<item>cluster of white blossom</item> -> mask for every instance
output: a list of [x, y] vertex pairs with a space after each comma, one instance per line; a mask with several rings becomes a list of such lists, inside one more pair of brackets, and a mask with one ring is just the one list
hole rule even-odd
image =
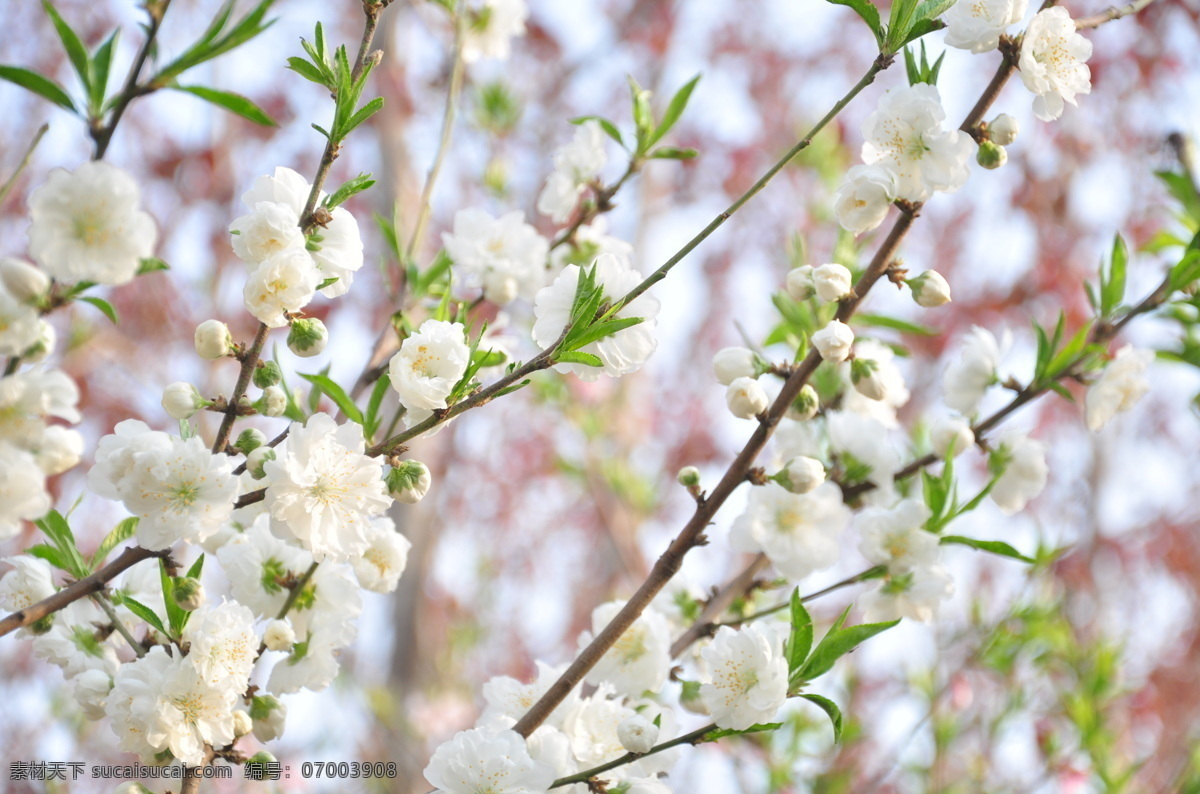
[[589, 183], [596, 179], [606, 164], [605, 134], [597, 120], [588, 120], [579, 125], [571, 142], [560, 147], [553, 154], [554, 170], [549, 177], [537, 200], [537, 208], [539, 212], [550, 217], [557, 224], [566, 223], [576, 208]]
[[525, 0], [485, 0], [477, 7], [468, 9], [469, 14], [462, 44], [462, 57], [465, 62], [472, 63], [482, 58], [507, 59], [511, 52], [511, 38], [525, 34], [525, 22], [529, 14]]
[[446, 252], [467, 278], [469, 284], [481, 286], [485, 298], [500, 305], [508, 303], [518, 296], [530, 300], [544, 284], [549, 244], [533, 227], [525, 223], [523, 213], [517, 211], [508, 213], [497, 219], [480, 209], [471, 208], [459, 211], [455, 216], [452, 233], [443, 233], [443, 242]]
[[[241, 199], [251, 212], [234, 220], [230, 227], [233, 249], [251, 271], [243, 292], [246, 309], [261, 322], [273, 328], [288, 324], [289, 315], [298, 312], [311, 301], [317, 291], [330, 298], [346, 294], [356, 273], [363, 265], [363, 245], [355, 218], [344, 207], [322, 208], [315, 219], [316, 229], [307, 236], [299, 225], [313, 187], [299, 174], [289, 168], [277, 167], [272, 175], [260, 176]], [[318, 196], [318, 203], [326, 198], [322, 191]]]

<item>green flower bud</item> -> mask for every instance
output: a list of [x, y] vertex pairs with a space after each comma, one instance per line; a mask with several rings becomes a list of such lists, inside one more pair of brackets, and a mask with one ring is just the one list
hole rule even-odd
[[253, 374], [253, 384], [262, 390], [278, 384], [282, 377], [282, 373], [278, 364], [273, 361], [260, 361], [257, 366]]
[[264, 433], [257, 429], [251, 428], [241, 432], [233, 445], [234, 449], [243, 454], [248, 454], [258, 448], [267, 443], [267, 439]]
[[293, 320], [287, 341], [288, 347], [296, 355], [302, 357], [309, 357], [317, 355], [324, 350], [328, 337], [326, 326], [318, 319], [312, 318]]
[[402, 461], [397, 467], [390, 470], [386, 476], [385, 480], [388, 490], [396, 500], [410, 504], [414, 504], [420, 501], [428, 491], [431, 485], [431, 475], [425, 464], [414, 460]]
[[199, 580], [191, 577], [184, 577], [175, 579], [175, 586], [174, 595], [176, 604], [182, 609], [190, 612], [200, 607], [205, 602], [206, 597], [203, 585]]
[[979, 146], [977, 154], [977, 160], [978, 164], [987, 169], [992, 170], [1002, 167], [1007, 161], [1007, 153], [1003, 146], [1001, 146], [991, 140], [982, 142]]
[[679, 484], [689, 488], [700, 486], [700, 472], [695, 466], [689, 466], [681, 469], [676, 477]]

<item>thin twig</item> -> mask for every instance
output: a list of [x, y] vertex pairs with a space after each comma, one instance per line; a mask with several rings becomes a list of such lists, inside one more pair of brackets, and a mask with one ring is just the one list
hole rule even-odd
[[583, 783], [596, 776], [605, 772], [633, 762], [645, 757], [656, 754], [680, 745], [687, 744], [695, 745], [700, 743], [704, 736], [717, 729], [716, 724], [710, 724], [684, 735], [652, 747], [648, 752], [639, 754], [628, 753], [602, 765], [568, 776], [555, 780], [549, 788], [555, 788], [576, 783]]
[[406, 260], [412, 261], [424, 237], [431, 212], [433, 191], [452, 138], [456, 106], [462, 87], [464, 66], [463, 57], [463, 49], [465, 36], [465, 14], [460, 12], [455, 15], [455, 38], [450, 78], [443, 113], [439, 143], [423, 188], [416, 224], [406, 250]]
[[138, 85], [138, 79], [151, 50], [171, 0], [161, 0], [161, 3], [144, 5], [150, 18], [146, 31], [146, 37], [133, 62], [127, 75], [125, 83], [112, 110], [108, 123], [90, 130], [95, 146], [93, 160], [99, 160], [103, 158], [117, 126], [125, 111], [133, 99], [146, 93], [144, 89]]
[[229, 440], [233, 427], [238, 415], [239, 406], [249, 387], [262, 349], [270, 330], [266, 324], [260, 323], [253, 341], [241, 357], [241, 366], [232, 395], [229, 399], [212, 448], [214, 454], [223, 453]]
[[107, 583], [132, 566], [147, 559], [166, 556], [168, 551], [152, 551], [136, 546], [124, 550], [119, 557], [91, 575], [76, 581], [59, 590], [53, 595], [21, 610], [16, 611], [0, 621], [0, 637], [20, 628], [25, 627], [63, 608], [76, 600], [101, 591]]
[[132, 634], [120, 619], [107, 596], [102, 591], [91, 595], [91, 599], [103, 610], [111, 622], [113, 627], [128, 643], [138, 657], [144, 656], [146, 652], [145, 648], [134, 638]]
[[0, 189], [0, 204], [2, 204], [14, 187], [18, 178], [28, 165], [35, 150], [42, 138], [48, 130], [49, 125], [44, 123], [39, 127], [27, 148], [13, 173]]
[[1155, 0], [1137, 0], [1121, 7], [1111, 7], [1102, 13], [1075, 20], [1076, 30], [1092, 29], [1111, 21], [1135, 14], [1150, 5]]
[[[801, 603], [807, 603], [837, 591], [846, 587], [879, 577], [887, 571], [886, 566], [875, 566], [812, 593], [801, 597]], [[707, 627], [710, 634], [721, 626], [738, 627], [754, 620], [789, 609], [791, 604], [790, 599], [781, 603], [733, 620], [712, 623]]]

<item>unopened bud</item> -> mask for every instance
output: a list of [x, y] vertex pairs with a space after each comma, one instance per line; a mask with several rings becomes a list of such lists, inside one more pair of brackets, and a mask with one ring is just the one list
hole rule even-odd
[[804, 494], [811, 492], [825, 481], [825, 469], [822, 463], [814, 458], [803, 456], [796, 456], [789, 461], [785, 468], [771, 478], [791, 493]]
[[50, 614], [43, 617], [32, 623], [28, 626], [28, 630], [35, 635], [43, 635], [49, 632], [53, 627], [53, 621], [54, 615]]
[[198, 355], [202, 358], [212, 360], [228, 355], [232, 346], [232, 337], [228, 328], [225, 324], [214, 319], [210, 319], [200, 324], [196, 329], [194, 339], [195, 348]]
[[765, 411], [769, 405], [769, 399], [761, 384], [755, 379], [751, 377], [739, 377], [731, 382], [727, 387], [726, 398], [727, 405], [732, 414], [738, 418], [747, 419], [753, 418]]
[[296, 639], [294, 630], [289, 622], [277, 619], [271, 621], [267, 626], [263, 635], [263, 642], [270, 651], [287, 651], [291, 649]]
[[256, 387], [263, 389], [276, 385], [281, 381], [282, 375], [281, 369], [275, 361], [260, 361], [254, 371], [253, 378], [253, 382]]
[[267, 461], [276, 459], [276, 452], [273, 448], [265, 446], [260, 446], [251, 451], [247, 456], [246, 468], [254, 479], [263, 479], [265, 476], [264, 465]]
[[624, 749], [631, 753], [642, 754], [648, 753], [653, 747], [659, 734], [659, 727], [649, 720], [639, 714], [633, 714], [620, 722], [617, 727], [617, 733], [620, 743]]
[[182, 609], [189, 612], [196, 610], [205, 602], [206, 598], [204, 587], [198, 579], [191, 577], [184, 577], [175, 579], [175, 586], [174, 595], [176, 604]]
[[1007, 162], [1007, 153], [1004, 147], [992, 141], [984, 141], [978, 146], [977, 157], [977, 161], [979, 165], [987, 169], [992, 170], [1002, 167]]
[[257, 695], [252, 697], [249, 713], [255, 723], [253, 731], [256, 738], [263, 742], [270, 741], [282, 735], [285, 724], [287, 712], [286, 705], [269, 695]]
[[253, 722], [249, 714], [245, 711], [239, 709], [233, 712], [233, 730], [235, 738], [243, 736], [249, 733], [253, 730]]
[[845, 360], [849, 355], [855, 338], [852, 329], [847, 325], [837, 320], [832, 320], [829, 324], [812, 335], [812, 342], [824, 360], [834, 363], [839, 363]]
[[[261, 750], [247, 760], [247, 764], [266, 764], [275, 763], [277, 759], [273, 754], [265, 750]], [[270, 741], [270, 739], [262, 739], [258, 734], [258, 727], [256, 722], [255, 731], [255, 736], [261, 741]]]
[[970, 448], [975, 442], [975, 436], [968, 423], [963, 419], [945, 417], [936, 421], [931, 429], [931, 441], [935, 454], [948, 457], [952, 448], [954, 457]]
[[988, 136], [991, 141], [1000, 146], [1007, 146], [1014, 142], [1019, 132], [1019, 125], [1015, 118], [1007, 114], [998, 114], [987, 126]]
[[234, 449], [243, 454], [248, 454], [258, 448], [267, 443], [267, 438], [263, 432], [255, 428], [250, 428], [241, 432], [233, 445]]
[[807, 300], [817, 293], [813, 278], [814, 270], [810, 265], [804, 265], [790, 270], [786, 278], [786, 290], [791, 297], [798, 301]]
[[299, 357], [311, 357], [319, 354], [323, 351], [328, 340], [328, 332], [323, 322], [315, 318], [296, 319], [292, 322], [287, 341], [289, 349]]
[[887, 393], [887, 388], [879, 370], [878, 362], [871, 359], [857, 358], [851, 362], [851, 381], [857, 391], [864, 396], [872, 400], [883, 400]]
[[839, 301], [852, 293], [852, 277], [850, 272], [845, 266], [838, 264], [825, 264], [813, 270], [812, 277], [816, 292], [821, 299], [830, 302]]
[[951, 302], [950, 286], [943, 276], [932, 270], [927, 270], [917, 276], [906, 281], [912, 292], [914, 301], [919, 305], [930, 309]]
[[819, 410], [819, 397], [814, 387], [806, 384], [801, 389], [788, 411], [787, 416], [796, 421], [806, 421], [814, 417]]
[[18, 300], [27, 304], [36, 304], [48, 291], [51, 283], [48, 275], [42, 270], [19, 259], [7, 258], [0, 258], [0, 280], [6, 290]]
[[255, 402], [253, 407], [260, 413], [269, 417], [277, 417], [283, 415], [287, 407], [287, 395], [280, 386], [276, 385], [265, 388], [259, 400]]
[[756, 377], [760, 374], [756, 360], [756, 354], [750, 349], [743, 347], [728, 347], [720, 350], [713, 356], [712, 367], [715, 376], [720, 383], [727, 386], [734, 380], [740, 377]]
[[39, 335], [37, 340], [21, 354], [21, 358], [28, 363], [37, 363], [43, 361], [55, 349], [57, 338], [57, 333], [54, 327], [44, 319], [39, 319]]
[[698, 487], [700, 484], [700, 472], [695, 466], [688, 466], [681, 469], [676, 477], [679, 484], [689, 488]]
[[409, 504], [414, 504], [420, 501], [426, 494], [431, 486], [431, 475], [425, 464], [414, 460], [406, 460], [390, 470], [386, 476], [385, 481], [388, 489], [392, 496], [398, 501]]
[[164, 391], [161, 401], [161, 405], [168, 415], [177, 420], [185, 420], [191, 418], [199, 409], [212, 404], [212, 402], [202, 397], [194, 385], [186, 382], [177, 382], [169, 385]]

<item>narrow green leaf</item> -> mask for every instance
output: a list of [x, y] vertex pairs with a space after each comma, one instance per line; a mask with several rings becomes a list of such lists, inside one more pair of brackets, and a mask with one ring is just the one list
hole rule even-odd
[[69, 561], [63, 553], [57, 548], [48, 544], [42, 543], [30, 547], [25, 549], [25, 553], [38, 558], [44, 560], [53, 566], [69, 573], [73, 573]]
[[202, 553], [188, 570], [186, 574], [187, 578], [193, 578], [198, 579], [201, 575], [205, 558], [205, 555]]
[[791, 625], [791, 631], [787, 642], [786, 655], [788, 659], [788, 665], [789, 673], [794, 673], [800, 669], [811, 650], [813, 638], [813, 626], [811, 617], [804, 606], [798, 587], [793, 590], [790, 603]]
[[644, 318], [619, 318], [596, 323], [589, 327], [578, 335], [571, 338], [569, 346], [565, 346], [567, 350], [577, 350], [599, 340], [615, 334], [624, 329], [642, 323]]
[[776, 730], [782, 727], [782, 723], [766, 723], [764, 724], [756, 724], [748, 728], [740, 730], [732, 729], [715, 729], [705, 734], [699, 739], [697, 743], [718, 741], [720, 739], [730, 737], [762, 732], [767, 732]]
[[88, 51], [78, 36], [60, 15], [51, 3], [43, 0], [43, 7], [50, 18], [63, 45], [65, 51], [80, 80], [85, 95], [90, 95], [91, 87]]
[[914, 55], [910, 47], [904, 48], [904, 58], [907, 78], [910, 86], [918, 85], [921, 81], [921, 74]]
[[187, 621], [188, 613], [176, 603], [174, 593], [175, 589], [174, 580], [167, 572], [165, 560], [160, 559], [160, 578], [164, 600], [164, 604], [171, 630], [169, 634], [165, 631], [163, 633], [174, 639], [178, 637]]
[[833, 730], [835, 743], [839, 742], [842, 733], [843, 723], [842, 713], [836, 703], [829, 699], [815, 694], [807, 693], [799, 695], [800, 697], [814, 704], [823, 710], [827, 715], [831, 722]]
[[1007, 542], [982, 540], [959, 536], [948, 535], [940, 538], [940, 544], [945, 545], [962, 545], [978, 550], [1018, 560], [1026, 563], [1033, 564], [1035, 560], [1021, 553]]
[[677, 122], [686, 108], [690, 97], [702, 75], [698, 74], [687, 83], [679, 89], [670, 101], [666, 110], [658, 125], [646, 141], [646, 148], [651, 147], [665, 136]]
[[572, 118], [568, 121], [572, 124], [579, 125], [591, 120], [595, 120], [609, 137], [625, 148], [627, 148], [625, 143], [619, 130], [612, 122], [605, 118], [593, 115]]
[[1107, 276], [1103, 281], [1104, 286], [1101, 293], [1101, 312], [1103, 316], [1110, 316], [1121, 303], [1125, 296], [1128, 255], [1128, 249], [1121, 235], [1117, 234], [1114, 238]]
[[941, 29], [945, 27], [945, 23], [940, 20], [930, 19], [924, 19], [918, 21], [911, 27], [898, 46], [903, 46], [922, 37], [930, 33]]
[[77, 299], [90, 304], [97, 308], [115, 325], [119, 325], [119, 317], [114, 307], [104, 299], [92, 296], [82, 296]]
[[[828, 0], [834, 4], [848, 6], [859, 15], [868, 26], [880, 45], [883, 41], [883, 33], [878, 9], [868, 0]], [[894, 0], [898, 4], [902, 0]]]
[[652, 150], [648, 156], [651, 159], [665, 159], [688, 160], [695, 159], [698, 155], [698, 151], [693, 148], [681, 148], [665, 146]]
[[883, 327], [921, 336], [935, 336], [940, 333], [939, 329], [914, 323], [884, 315], [872, 314], [856, 314], [853, 322], [858, 325], [873, 327]]
[[303, 58], [296, 56], [287, 58], [288, 68], [295, 72], [307, 80], [317, 84], [329, 88], [331, 83], [330, 76], [326, 71], [323, 71]]
[[70, 97], [63, 88], [53, 81], [35, 72], [19, 67], [4, 65], [0, 65], [0, 79], [6, 80], [26, 89], [72, 112], [77, 112], [75, 107]]
[[171, 633], [167, 631], [158, 615], [146, 605], [127, 595], [120, 595], [117, 599], [121, 604], [164, 636], [170, 637]]
[[337, 139], [342, 140], [352, 132], [356, 127], [360, 125], [373, 115], [383, 107], [384, 102], [382, 97], [375, 97], [351, 116], [337, 131]]
[[364, 434], [368, 437], [373, 436], [379, 422], [378, 417], [380, 407], [390, 385], [390, 377], [389, 373], [385, 373], [376, 381], [369, 399], [363, 424], [364, 428]]
[[239, 94], [201, 86], [192, 86], [174, 85], [170, 88], [191, 94], [242, 117], [264, 126], [278, 126], [271, 118], [251, 100]]
[[603, 367], [603, 362], [599, 357], [592, 354], [579, 351], [567, 351], [555, 356], [556, 362], [565, 363], [575, 363], [595, 367]]
[[109, 77], [113, 57], [115, 53], [116, 44], [119, 39], [120, 29], [116, 28], [97, 50], [90, 63], [89, 110], [91, 116], [100, 117], [106, 96]]
[[[896, 625], [900, 620], [881, 623], [865, 624], [844, 628], [837, 625], [827, 633], [800, 672], [799, 678], [804, 681], [811, 681], [829, 671], [838, 659], [857, 648], [864, 641]], [[845, 611], [841, 619], [845, 617]]]
[[91, 568], [96, 569], [104, 562], [107, 556], [116, 546], [132, 537], [139, 522], [139, 517], [129, 517], [120, 522], [107, 534], [91, 557]]
[[350, 419], [356, 423], [363, 424], [363, 415], [355, 403], [338, 384], [324, 374], [300, 374], [301, 377], [317, 386], [330, 397], [342, 412]]
[[955, 4], [956, 0], [924, 0], [916, 8], [915, 16], [916, 20], [938, 19], [946, 11]]
[[139, 276], [155, 272], [170, 270], [170, 265], [163, 260], [158, 258], [151, 257], [141, 259], [136, 275]]

